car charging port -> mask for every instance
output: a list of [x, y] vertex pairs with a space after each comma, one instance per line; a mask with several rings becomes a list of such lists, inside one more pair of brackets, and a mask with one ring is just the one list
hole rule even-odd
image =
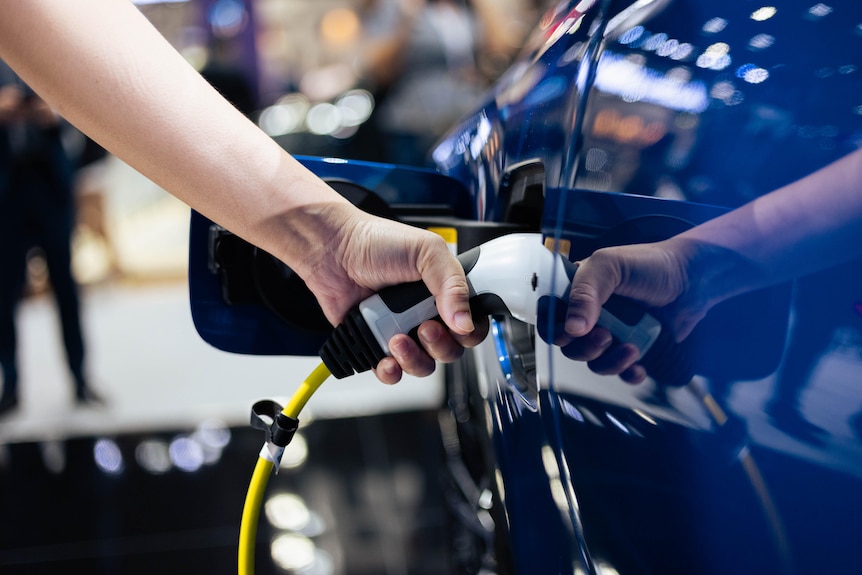
[[539, 231], [541, 226], [545, 197], [545, 170], [543, 162], [537, 159], [532, 159], [509, 166], [506, 170], [501, 181], [498, 203], [500, 221], [522, 226], [528, 231]]

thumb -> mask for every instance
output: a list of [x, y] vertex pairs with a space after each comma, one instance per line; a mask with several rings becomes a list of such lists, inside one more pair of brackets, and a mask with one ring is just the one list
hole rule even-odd
[[460, 263], [451, 253], [442, 241], [442, 252], [439, 248], [419, 263], [421, 278], [435, 298], [438, 312], [446, 325], [455, 333], [461, 335], [466, 335], [475, 330], [469, 303], [469, 290], [466, 276]]
[[595, 325], [598, 320], [602, 306], [614, 292], [620, 282], [620, 271], [613, 259], [604, 258], [599, 250], [578, 265], [571, 287], [565, 330], [570, 336], [579, 337], [587, 334]]

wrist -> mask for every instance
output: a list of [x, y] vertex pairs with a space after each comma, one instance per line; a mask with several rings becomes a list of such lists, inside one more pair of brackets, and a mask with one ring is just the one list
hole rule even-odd
[[357, 208], [346, 202], [332, 201], [304, 204], [272, 217], [267, 234], [271, 239], [272, 254], [285, 263], [301, 277], [307, 280], [340, 253], [344, 240], [354, 226], [353, 221]]
[[690, 294], [697, 294], [696, 298], [705, 311], [732, 297], [763, 286], [767, 284], [765, 272], [742, 254], [729, 248], [700, 239], [688, 238], [684, 233], [666, 241], [668, 247], [679, 261], [689, 285], [686, 291]]

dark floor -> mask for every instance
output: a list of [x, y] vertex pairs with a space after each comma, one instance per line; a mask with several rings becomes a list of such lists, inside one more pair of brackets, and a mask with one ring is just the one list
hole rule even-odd
[[[318, 362], [317, 358], [243, 356], [221, 352], [203, 342], [194, 329], [189, 310], [187, 285], [96, 286], [84, 292], [84, 315], [94, 387], [107, 399], [105, 406], [77, 406], [73, 403], [52, 301], [44, 296], [26, 301], [19, 313], [22, 405], [0, 418], [0, 575], [81, 572], [85, 574], [236, 573], [236, 548], [243, 501], [264, 437], [248, 425], [249, 407], [262, 397], [284, 401]], [[259, 525], [257, 573], [299, 573], [306, 575], [450, 573], [447, 517], [439, 479], [442, 473], [437, 410], [445, 404], [442, 377], [407, 378], [396, 386], [383, 386], [370, 373], [325, 383], [303, 411], [299, 434], [287, 451], [280, 473], [270, 479], [267, 496], [281, 495], [280, 529], [263, 516]], [[294, 565], [292, 570], [277, 567], [271, 553], [274, 547], [283, 566]]]
[[[236, 543], [242, 506], [250, 475], [264, 439], [261, 432], [249, 428], [214, 428], [141, 435], [124, 435], [108, 438], [71, 438], [57, 442], [10, 444], [0, 447], [0, 570], [4, 575], [70, 572], [115, 574], [236, 573]], [[267, 500], [284, 493], [278, 528], [262, 512], [257, 547], [257, 573], [350, 574], [451, 574], [441, 481], [439, 432], [436, 412], [419, 411], [396, 414], [320, 421], [301, 426], [299, 439], [290, 445], [279, 474], [269, 480]], [[272, 554], [284, 553], [277, 568]]]

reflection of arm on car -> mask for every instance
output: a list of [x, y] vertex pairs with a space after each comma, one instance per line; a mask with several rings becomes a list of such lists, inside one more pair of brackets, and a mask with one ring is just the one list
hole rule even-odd
[[[857, 151], [807, 177], [761, 197], [733, 211], [662, 242], [654, 244], [605, 248], [583, 261], [574, 279], [568, 327], [571, 336], [585, 336], [596, 322], [599, 306], [614, 292], [664, 309], [663, 314], [680, 340], [684, 339], [713, 306], [733, 296], [803, 276], [862, 257], [862, 210], [862, 151]], [[602, 361], [603, 373], [624, 373], [636, 362], [637, 354], [628, 354], [611, 366]], [[584, 351], [583, 358], [594, 361], [612, 344], [605, 337], [600, 344]], [[641, 369], [628, 376], [641, 381], [646, 375]]]

